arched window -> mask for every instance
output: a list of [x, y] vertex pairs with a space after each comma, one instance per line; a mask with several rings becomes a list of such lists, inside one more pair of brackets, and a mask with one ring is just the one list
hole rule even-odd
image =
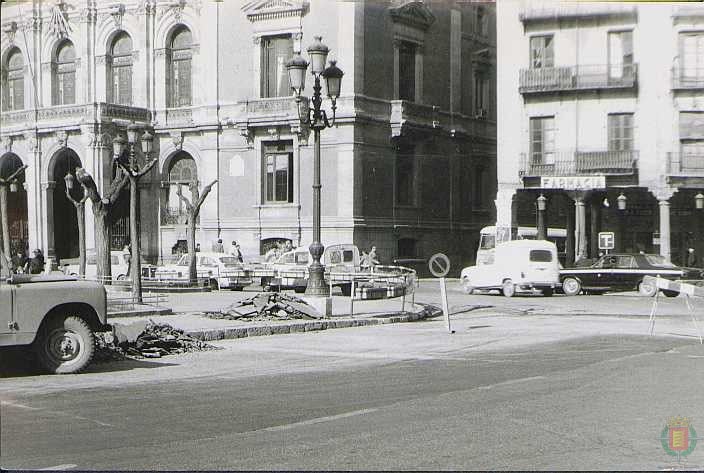
[[168, 89], [168, 106], [175, 107], [190, 106], [192, 102], [191, 69], [192, 53], [191, 49], [192, 45], [192, 33], [185, 27], [181, 27], [174, 34], [169, 45], [168, 52], [169, 70]]
[[132, 41], [129, 35], [123, 32], [116, 36], [113, 42], [110, 52], [110, 63], [108, 73], [109, 95], [109, 101], [116, 104], [128, 105], [132, 105]]
[[65, 41], [57, 49], [53, 64], [53, 79], [52, 83], [53, 87], [52, 100], [52, 105], [57, 105], [74, 104], [76, 100], [75, 86], [76, 80], [76, 58], [74, 46], [70, 41]]
[[178, 195], [179, 188], [185, 198], [187, 198], [193, 203], [193, 197], [190, 190], [189, 185], [194, 182], [198, 182], [197, 166], [192, 157], [186, 153], [182, 153], [172, 159], [167, 176], [167, 182], [163, 183], [166, 191], [164, 197], [164, 205], [162, 209], [162, 224], [166, 225], [181, 224], [186, 223], [186, 219], [187, 215], [185, 207]]
[[21, 52], [18, 48], [15, 48], [8, 53], [6, 65], [3, 69], [2, 86], [3, 95], [2, 100], [4, 110], [19, 110], [24, 108], [24, 64]]

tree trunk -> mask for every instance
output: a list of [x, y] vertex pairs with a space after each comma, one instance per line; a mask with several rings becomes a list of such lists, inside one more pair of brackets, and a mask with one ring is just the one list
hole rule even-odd
[[134, 303], [142, 303], [141, 275], [140, 254], [141, 254], [140, 247], [139, 222], [140, 215], [139, 210], [139, 197], [138, 180], [135, 176], [130, 176], [130, 226], [131, 262], [132, 297]]
[[105, 284], [111, 284], [111, 257], [110, 253], [111, 227], [108, 217], [108, 212], [106, 208], [98, 209], [99, 205], [93, 205], [95, 237], [96, 262], [97, 268], [97, 279]]
[[9, 226], [8, 203], [8, 184], [0, 184], [0, 214], [2, 229], [2, 237], [3, 251], [10, 259], [12, 255], [10, 244]]
[[85, 202], [80, 202], [76, 207], [78, 219], [79, 241], [79, 275], [81, 278], [85, 278], [86, 262], [86, 252], [85, 229]]
[[189, 268], [189, 279], [191, 284], [195, 284], [197, 281], [197, 277], [196, 254], [195, 250], [196, 220], [195, 212], [189, 212], [188, 231], [188, 238]]

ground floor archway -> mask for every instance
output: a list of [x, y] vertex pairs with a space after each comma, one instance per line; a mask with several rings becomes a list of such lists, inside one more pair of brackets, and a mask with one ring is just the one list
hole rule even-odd
[[[24, 164], [20, 157], [13, 153], [6, 153], [0, 159], [0, 177], [3, 181], [4, 188], [0, 211], [3, 220], [3, 224], [8, 226], [0, 235], [0, 239], [8, 238], [10, 254], [8, 258], [22, 251], [26, 256], [28, 252], [28, 220], [27, 193], [25, 189], [25, 177], [24, 172], [16, 173]], [[10, 181], [9, 179], [12, 175], [16, 176]]]
[[50, 162], [48, 174], [51, 186], [47, 191], [47, 217], [50, 234], [50, 245], [52, 242], [54, 248], [50, 247], [50, 251], [59, 263], [63, 259], [79, 257], [79, 246], [78, 223], [76, 209], [66, 196], [66, 187], [65, 178], [69, 173], [75, 177], [76, 168], [81, 167], [81, 162], [77, 154], [71, 148], [66, 148], [55, 155]]

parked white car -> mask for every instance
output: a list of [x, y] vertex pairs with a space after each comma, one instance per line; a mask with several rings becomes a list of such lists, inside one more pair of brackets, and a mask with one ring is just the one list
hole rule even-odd
[[[269, 267], [274, 270], [275, 277], [262, 277], [262, 287], [292, 288], [297, 292], [305, 292], [309, 275], [308, 267], [314, 261], [307, 247], [299, 247], [283, 254]], [[321, 263], [325, 265], [325, 270], [327, 275], [338, 272], [353, 272], [359, 269], [360, 261], [360, 254], [358, 248], [352, 244], [337, 244], [326, 247], [323, 254]], [[344, 294], [350, 285], [349, 283], [340, 283], [334, 282], [333, 285], [342, 287]]]
[[[129, 279], [129, 253], [121, 250], [113, 250], [111, 253], [111, 273], [113, 280], [120, 280]], [[90, 249], [86, 251], [86, 264], [85, 279], [95, 279], [97, 275], [96, 252]], [[79, 272], [79, 265], [76, 258], [72, 258], [71, 263], [62, 265], [62, 270], [66, 275], [78, 276]]]
[[516, 292], [525, 291], [539, 291], [546, 296], [552, 296], [556, 288], [560, 286], [559, 266], [556, 244], [547, 241], [537, 240], [515, 240], [496, 245], [494, 263], [464, 268], [461, 273], [461, 283], [464, 291], [469, 295], [476, 290], [485, 290], [498, 289], [507, 297], [512, 297]]
[[[241, 290], [252, 283], [251, 275], [238, 260], [235, 256], [226, 253], [204, 252], [197, 252], [196, 257], [196, 269], [198, 278], [206, 278], [212, 289], [226, 289]], [[188, 281], [189, 273], [189, 255], [185, 254], [174, 264], [161, 266], [156, 269], [154, 277], [158, 280], [168, 282], [170, 281], [184, 283]]]

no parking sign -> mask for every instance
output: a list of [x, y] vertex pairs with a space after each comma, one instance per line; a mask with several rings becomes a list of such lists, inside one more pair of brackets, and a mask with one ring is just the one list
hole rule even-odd
[[449, 272], [451, 264], [449, 259], [444, 253], [435, 253], [429, 260], [428, 266], [430, 271], [435, 277], [439, 278], [441, 294], [441, 299], [443, 307], [443, 311], [446, 323], [447, 329], [449, 333], [455, 333], [451, 328], [450, 322], [446, 288], [445, 277]]

